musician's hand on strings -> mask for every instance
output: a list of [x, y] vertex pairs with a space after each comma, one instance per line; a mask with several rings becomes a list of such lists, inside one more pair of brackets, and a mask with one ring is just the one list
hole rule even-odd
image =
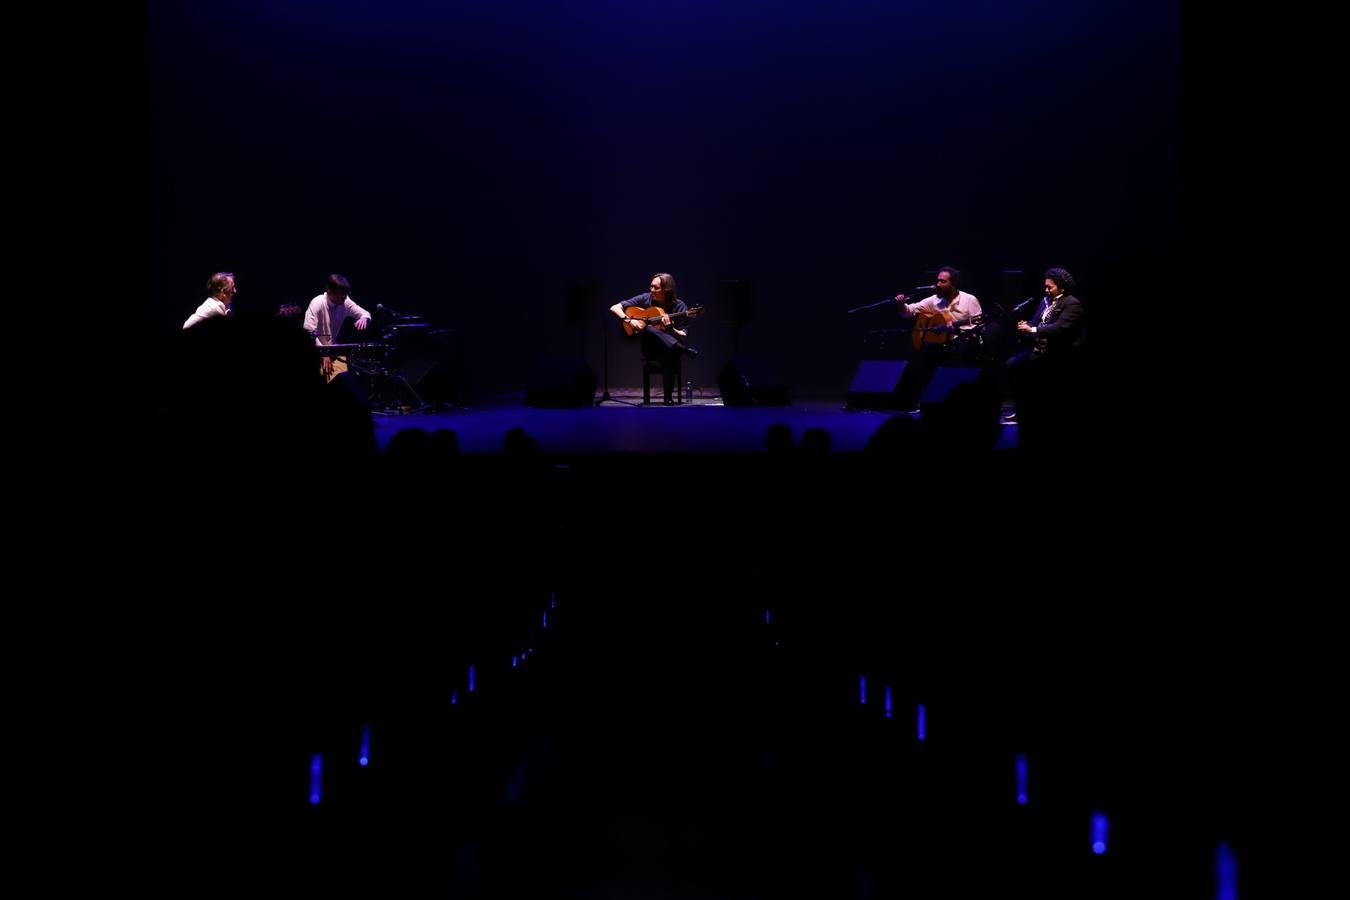
[[643, 331], [647, 326], [646, 320], [640, 317], [630, 318], [629, 322], [635, 331]]
[[322, 358], [321, 368], [322, 374], [326, 377], [330, 377], [333, 373], [333, 359], [327, 355]]

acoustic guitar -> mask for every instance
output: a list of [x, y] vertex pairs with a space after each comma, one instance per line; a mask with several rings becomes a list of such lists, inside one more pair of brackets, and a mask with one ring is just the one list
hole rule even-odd
[[[947, 310], [933, 310], [917, 312], [912, 332], [912, 342], [916, 351], [921, 350], [924, 344], [942, 344], [957, 335], [960, 326], [953, 324], [953, 315]], [[972, 317], [967, 323], [976, 326], [982, 325], [983, 315]]]
[[[645, 308], [639, 307], [629, 307], [623, 312], [632, 319], [642, 319], [659, 318], [664, 315], [669, 315], [672, 327], [676, 325], [681, 318], [695, 318], [703, 312], [703, 305], [697, 305], [682, 312], [667, 314], [661, 307], [655, 306]], [[640, 330], [633, 322], [623, 322], [623, 326], [626, 336], [630, 336]], [[648, 324], [646, 327], [664, 327], [658, 322]]]

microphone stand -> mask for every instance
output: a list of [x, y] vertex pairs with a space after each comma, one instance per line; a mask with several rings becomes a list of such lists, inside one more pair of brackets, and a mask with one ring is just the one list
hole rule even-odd
[[608, 307], [602, 318], [602, 344], [603, 368], [603, 392], [601, 396], [592, 406], [598, 407], [607, 402], [616, 402], [635, 407], [641, 406], [634, 402], [621, 400], [611, 396], [608, 383], [608, 360], [607, 337], [609, 329], [609, 324], [603, 320], [608, 318], [609, 310]]
[[875, 303], [865, 305], [854, 308], [847, 311], [847, 314], [852, 314], [864, 310], [884, 305], [889, 303], [896, 302], [893, 298], [886, 298]]
[[[854, 308], [847, 311], [850, 314], [884, 305], [893, 302], [899, 302], [894, 298], [887, 298], [879, 301]], [[906, 296], [918, 294], [935, 289], [937, 285], [925, 285], [912, 288], [905, 292]]]

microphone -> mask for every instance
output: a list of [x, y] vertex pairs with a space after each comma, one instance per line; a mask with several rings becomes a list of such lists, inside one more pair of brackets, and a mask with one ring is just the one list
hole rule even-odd
[[376, 304], [376, 309], [381, 312], [399, 318], [403, 318], [402, 314], [391, 308], [383, 304]]
[[1014, 308], [1012, 312], [1017, 313], [1031, 305], [1039, 302], [1040, 298], [1030, 297], [1017, 304]]
[[923, 285], [911, 288], [903, 292], [903, 295], [908, 299], [916, 295], [931, 291], [935, 291], [938, 285], [930, 284], [928, 285]]

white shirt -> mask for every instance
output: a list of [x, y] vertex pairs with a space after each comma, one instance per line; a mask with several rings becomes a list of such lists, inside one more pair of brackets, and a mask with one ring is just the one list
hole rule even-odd
[[913, 304], [904, 303], [904, 318], [911, 318], [921, 312], [949, 311], [952, 316], [952, 322], [963, 330], [971, 328], [970, 320], [982, 313], [980, 303], [974, 295], [964, 292], [958, 292], [956, 297], [949, 303], [935, 294]]
[[362, 308], [349, 296], [342, 304], [336, 305], [329, 304], [326, 293], [319, 295], [312, 299], [305, 314], [303, 327], [305, 331], [313, 333], [319, 345], [332, 345], [347, 317], [351, 315], [369, 320], [372, 314]]
[[214, 298], [208, 298], [198, 308], [183, 324], [183, 329], [185, 330], [208, 318], [228, 315], [229, 307], [221, 300]]

